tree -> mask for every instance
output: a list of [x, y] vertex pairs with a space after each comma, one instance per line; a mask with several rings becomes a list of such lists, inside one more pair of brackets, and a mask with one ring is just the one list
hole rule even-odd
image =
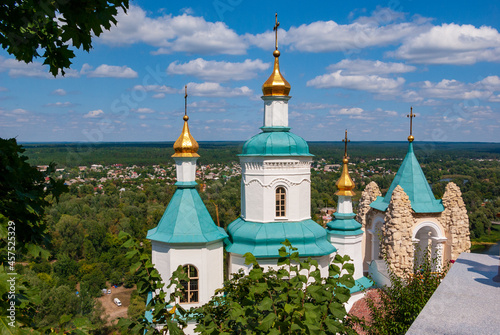
[[[44, 174], [27, 163], [28, 158], [22, 154], [25, 150], [18, 145], [15, 139], [0, 139], [0, 308], [3, 312], [1, 318], [0, 333], [12, 331], [11, 324], [18, 328], [32, 324], [36, 312], [34, 303], [38, 297], [36, 290], [23, 278], [14, 278], [9, 273], [14, 272], [14, 265], [16, 261], [16, 256], [27, 255], [47, 259], [49, 252], [45, 249], [49, 244], [49, 237], [46, 225], [43, 220], [46, 206], [50, 204], [49, 200], [50, 196], [58, 200], [61, 193], [67, 190], [63, 180], [56, 180], [49, 176], [55, 169], [55, 164], [51, 164]], [[6, 313], [15, 301], [16, 315], [15, 320], [9, 319]], [[15, 297], [9, 293], [10, 287], [8, 280], [16, 280], [16, 288]]]
[[[55, 76], [60, 72], [64, 75], [64, 69], [69, 68], [75, 55], [71, 47], [88, 51], [92, 48], [92, 36], [98, 37], [104, 29], [109, 30], [112, 24], [116, 24], [116, 17], [118, 13], [118, 8], [122, 8], [126, 12], [129, 5], [129, 0], [80, 0], [76, 2], [67, 0], [43, 0], [39, 1], [27, 0], [5, 0], [0, 3], [0, 44], [10, 54], [14, 55], [16, 59], [28, 63], [39, 57], [44, 59], [44, 64], [49, 65], [49, 72]], [[43, 55], [39, 54], [38, 50], [43, 50]]]

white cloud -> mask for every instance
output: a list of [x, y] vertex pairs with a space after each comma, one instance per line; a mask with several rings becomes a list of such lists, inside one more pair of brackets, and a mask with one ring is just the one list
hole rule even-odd
[[98, 110], [97, 110], [90, 111], [86, 114], [82, 117], [87, 118], [97, 118], [103, 115], [105, 113], [100, 109]]
[[[54, 79], [54, 76], [48, 72], [48, 67], [39, 62], [35, 62], [27, 63], [11, 58], [5, 58], [0, 55], [0, 72], [8, 71], [8, 75], [15, 78], [18, 77], [26, 77], [39, 78]], [[77, 71], [70, 69], [65, 69], [65, 77], [78, 77], [79, 75]], [[58, 78], [62, 78], [62, 76], [58, 76]]]
[[82, 67], [82, 72], [87, 74], [88, 77], [99, 77], [104, 78], [102, 77], [121, 78], [137, 78], [138, 76], [137, 72], [130, 68], [126, 66], [115, 66], [104, 64], [101, 65], [92, 71], [88, 71], [89, 67], [85, 67], [89, 64], [85, 64]]
[[202, 17], [195, 17], [186, 12], [180, 16], [165, 15], [155, 18], [148, 17], [146, 12], [138, 6], [131, 5], [127, 13], [120, 12], [117, 18], [118, 23], [108, 31], [104, 32], [99, 39], [103, 43], [111, 45], [128, 45], [136, 43], [144, 43], [159, 48], [154, 54], [166, 54], [174, 52], [182, 52], [206, 54], [245, 54], [247, 47], [242, 38], [222, 22], [208, 22]]
[[490, 76], [474, 83], [465, 83], [452, 79], [453, 80], [444, 79], [437, 83], [426, 81], [420, 84], [420, 90], [419, 94], [426, 97], [446, 99], [462, 99], [466, 100], [473, 99], [487, 99], [494, 100], [495, 94], [494, 92], [500, 91], [500, 77], [496, 76]]
[[191, 103], [187, 104], [190, 110], [194, 110], [200, 112], [224, 112], [226, 111], [228, 107], [228, 103], [224, 100], [220, 99], [222, 100], [216, 101], [211, 101], [207, 100], [195, 101]]
[[137, 108], [139, 109], [135, 109], [132, 111], [139, 113], [143, 113], [148, 114], [155, 113], [155, 111], [153, 109], [149, 108]]
[[492, 27], [482, 26], [479, 29], [471, 25], [459, 25], [452, 23], [439, 26], [435, 26], [430, 30], [414, 36], [410, 36], [396, 51], [388, 54], [388, 55], [418, 63], [435, 64], [473, 64], [482, 61], [500, 61], [500, 35], [498, 31]]
[[395, 73], [404, 73], [416, 71], [416, 67], [408, 65], [401, 63], [386, 62], [356, 59], [356, 60], [345, 59], [341, 61], [328, 67], [327, 70], [332, 71], [339, 70], [343, 70], [343, 74], [357, 75], [355, 74], [370, 75], [370, 74], [377, 75], [383, 75]]
[[218, 83], [210, 82], [203, 83], [189, 83], [188, 86], [190, 94], [194, 96], [220, 97], [249, 96], [254, 92], [246, 86], [239, 87], [235, 88], [231, 88], [222, 86]]
[[0, 92], [5, 92], [9, 90], [5, 87], [1, 87], [0, 85]]
[[332, 73], [319, 76], [307, 82], [307, 86], [312, 86], [318, 88], [329, 88], [336, 87], [357, 90], [362, 90], [371, 92], [384, 94], [394, 92], [400, 89], [405, 82], [403, 78], [399, 77], [395, 79], [381, 77], [374, 75], [343, 75], [341, 70]]
[[165, 98], [166, 95], [163, 93], [156, 93], [158, 94], [154, 94], [152, 97], [156, 99], [160, 99]]
[[367, 112], [361, 108], [357, 107], [343, 107], [345, 108], [335, 109], [330, 111], [330, 114], [334, 116], [349, 116], [349, 119], [371, 120], [376, 118], [373, 116], [367, 115]]
[[[293, 50], [297, 50], [307, 52], [321, 52], [342, 51], [346, 52], [376, 46], [382, 46], [400, 43], [403, 39], [429, 29], [428, 20], [420, 17], [415, 17], [413, 21], [396, 23], [392, 21], [405, 17], [402, 13], [398, 13], [386, 8], [379, 8], [369, 17], [361, 18], [354, 22], [349, 24], [339, 24], [334, 21], [318, 21], [307, 24], [303, 24], [297, 27], [292, 27], [287, 31], [279, 31], [281, 45], [287, 45]], [[247, 34], [244, 38], [250, 43], [262, 48], [268, 49], [272, 47], [274, 39], [274, 31], [268, 31], [264, 33], [255, 35]]]
[[257, 74], [256, 72], [268, 69], [270, 65], [263, 62], [259, 59], [255, 60], [246, 59], [245, 61], [239, 63], [235, 63], [223, 61], [208, 61], [198, 57], [197, 59], [189, 61], [188, 63], [180, 64], [176, 61], [172, 63], [168, 66], [167, 71], [170, 74], [195, 76], [204, 80], [222, 82], [220, 81], [239, 80], [245, 80], [254, 78]]
[[65, 96], [67, 93], [64, 89], [60, 88], [61, 89], [57, 89], [51, 92], [52, 96], [53, 95]]
[[70, 107], [74, 105], [70, 102], [58, 102], [54, 103], [48, 103], [43, 106], [50, 107]]
[[136, 90], [142, 90], [148, 92], [152, 92], [161, 93], [163, 94], [162, 98], [167, 94], [177, 94], [181, 92], [182, 91], [165, 85], [136, 85], [131, 89]]

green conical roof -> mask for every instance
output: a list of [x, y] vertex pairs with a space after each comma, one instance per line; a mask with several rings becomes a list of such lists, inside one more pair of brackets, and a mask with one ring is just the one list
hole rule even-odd
[[227, 235], [223, 228], [216, 226], [208, 211], [194, 186], [190, 182], [188, 186], [179, 184], [179, 186], [174, 194], [165, 211], [160, 221], [156, 227], [148, 231], [147, 238], [151, 240], [169, 243], [203, 243], [225, 239]]
[[412, 208], [416, 213], [436, 213], [444, 211], [444, 207], [441, 200], [436, 199], [414, 153], [412, 141], [410, 142], [407, 154], [394, 179], [385, 197], [378, 197], [370, 206], [381, 211], [386, 211], [390, 202], [393, 192], [397, 185], [400, 185], [408, 196], [410, 200]]

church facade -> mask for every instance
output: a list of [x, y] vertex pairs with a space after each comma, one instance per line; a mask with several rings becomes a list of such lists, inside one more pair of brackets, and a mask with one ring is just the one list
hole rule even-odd
[[[273, 73], [262, 87], [264, 108], [261, 131], [246, 142], [239, 157], [242, 172], [241, 189], [241, 215], [228, 226], [227, 232], [215, 224], [197, 192], [195, 178], [198, 144], [190, 134], [186, 110], [182, 133], [174, 145], [177, 176], [177, 189], [158, 225], [149, 231], [147, 237], [152, 243], [152, 260], [166, 283], [179, 265], [184, 267], [190, 279], [186, 286], [186, 295], [179, 301], [187, 308], [200, 306], [208, 302], [215, 291], [223, 286], [224, 265], [229, 274], [240, 271], [249, 272], [250, 266], [245, 264], [243, 254], [251, 252], [263, 267], [276, 267], [281, 242], [288, 239], [302, 257], [310, 257], [316, 260], [323, 276], [328, 276], [328, 267], [337, 253], [350, 256], [355, 268], [354, 278], [357, 284], [351, 289], [351, 298], [346, 307], [348, 311], [353, 303], [363, 297], [363, 291], [374, 284], [364, 276], [368, 271], [383, 273], [373, 265], [386, 256], [397, 275], [411, 270], [419, 250], [429, 248], [442, 264], [470, 248], [467, 213], [458, 187], [450, 182], [442, 200], [436, 200], [415, 156], [411, 137], [407, 154], [390, 188], [384, 198], [375, 182], [370, 183], [362, 193], [357, 214], [354, 213], [352, 200], [355, 185], [349, 174], [346, 131], [342, 173], [337, 185], [338, 206], [333, 220], [324, 228], [311, 219], [311, 181], [310, 174], [312, 159], [307, 141], [291, 132], [288, 122], [288, 108], [290, 85], [281, 74], [279, 64], [280, 53], [276, 38]], [[224, 264], [224, 248], [229, 260]]]

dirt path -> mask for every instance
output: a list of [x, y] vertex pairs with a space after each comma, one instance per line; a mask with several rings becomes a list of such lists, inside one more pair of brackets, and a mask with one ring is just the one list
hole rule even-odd
[[[127, 311], [130, 304], [130, 299], [132, 291], [135, 290], [135, 286], [132, 288], [125, 288], [123, 286], [115, 288], [111, 287], [111, 294], [106, 294], [97, 299], [101, 302], [104, 309], [103, 318], [107, 318], [107, 324], [116, 324], [119, 317], [127, 317]], [[115, 297], [121, 300], [122, 306], [117, 306], [113, 301]]]

